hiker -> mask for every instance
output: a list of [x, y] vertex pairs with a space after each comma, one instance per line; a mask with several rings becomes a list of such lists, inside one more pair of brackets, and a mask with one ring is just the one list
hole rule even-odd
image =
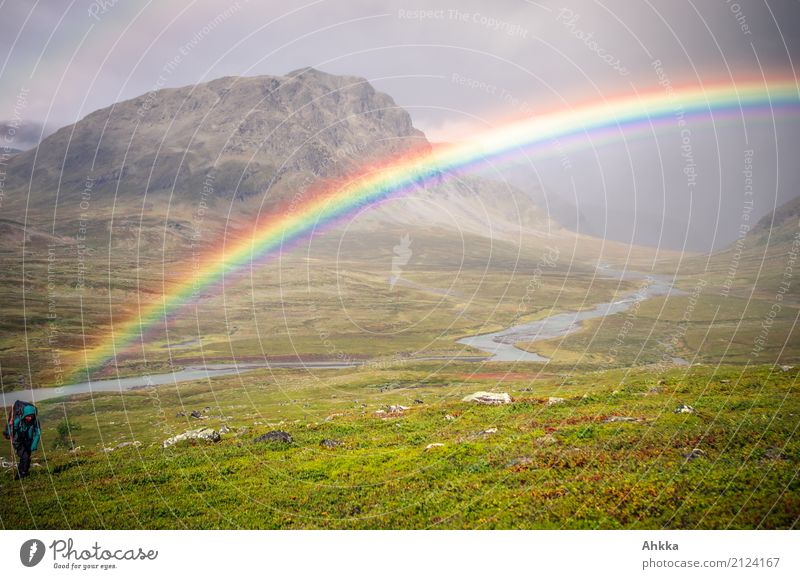
[[40, 428], [36, 407], [32, 404], [20, 401], [16, 401], [3, 433], [6, 438], [10, 438], [14, 449], [19, 457], [18, 470], [14, 480], [26, 477], [29, 471], [31, 462], [31, 453], [37, 449], [40, 438]]

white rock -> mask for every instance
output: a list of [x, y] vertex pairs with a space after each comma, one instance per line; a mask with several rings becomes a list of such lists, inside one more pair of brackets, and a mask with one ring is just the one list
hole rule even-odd
[[428, 451], [434, 448], [441, 447], [445, 446], [444, 445], [443, 443], [430, 443], [425, 447], [425, 451]]
[[547, 406], [564, 403], [565, 399], [564, 398], [554, 397], [550, 397], [547, 402]]
[[203, 440], [213, 442], [217, 442], [222, 439], [218, 431], [209, 428], [203, 428], [195, 430], [190, 430], [163, 441], [162, 446], [163, 448], [167, 448], [180, 442], [188, 440]]
[[407, 407], [400, 405], [391, 405], [393, 406], [389, 406], [388, 411], [390, 413], [399, 413], [409, 409], [409, 407]]
[[463, 398], [462, 401], [467, 402], [474, 402], [482, 404], [495, 405], [509, 404], [513, 401], [508, 393], [496, 393], [479, 391], [481, 392], [476, 392]]
[[452, 415], [448, 414], [444, 417], [446, 421], [452, 421], [456, 420], [456, 417]]
[[695, 413], [695, 409], [688, 405], [682, 404], [673, 412], [678, 413]]
[[226, 434], [230, 432], [230, 428], [226, 425], [222, 425], [219, 431], [221, 435], [222, 434]]
[[119, 444], [114, 447], [108, 448], [104, 448], [102, 452], [110, 452], [114, 451], [131, 446], [135, 447], [139, 447], [142, 443], [139, 441], [134, 441], [130, 442], [123, 442]]

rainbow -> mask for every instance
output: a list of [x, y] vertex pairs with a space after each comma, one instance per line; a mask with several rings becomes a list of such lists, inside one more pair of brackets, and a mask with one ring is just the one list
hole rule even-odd
[[84, 350], [77, 372], [87, 376], [145, 341], [148, 333], [168, 322], [170, 317], [197, 302], [199, 296], [215, 292], [227, 277], [246, 271], [325, 227], [359, 211], [445, 176], [520, 155], [548, 154], [555, 142], [572, 146], [593, 146], [595, 140], [623, 139], [638, 133], [652, 133], [658, 127], [685, 130], [689, 119], [713, 121], [719, 118], [742, 117], [744, 112], [759, 111], [772, 117], [779, 112], [793, 114], [800, 112], [800, 93], [795, 78], [773, 76], [765, 80], [676, 87], [659, 86], [646, 93], [627, 94], [508, 121], [457, 144], [435, 147], [422, 153], [410, 154], [362, 170], [345, 181], [334, 185], [324, 184], [295, 204], [283, 206], [254, 222], [243, 239], [225, 242], [222, 250], [205, 258], [199, 270], [153, 303], [141, 308], [138, 315], [112, 326], [112, 332], [95, 346]]

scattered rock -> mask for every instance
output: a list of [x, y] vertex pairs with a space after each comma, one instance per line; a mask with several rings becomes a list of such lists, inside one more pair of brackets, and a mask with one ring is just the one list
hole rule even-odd
[[124, 448], [131, 446], [135, 447], [139, 447], [142, 443], [139, 441], [133, 441], [131, 442], [123, 442], [113, 447], [109, 447], [103, 448], [103, 452], [112, 452]]
[[722, 379], [724, 380], [720, 380], [720, 383], [725, 384], [727, 384], [731, 382], [731, 380], [727, 379]]
[[425, 447], [425, 451], [428, 451], [434, 448], [440, 447], [444, 447], [444, 444], [442, 443], [430, 443]]
[[401, 413], [404, 411], [409, 409], [409, 407], [407, 407], [400, 405], [392, 405], [388, 407], [388, 412], [393, 414], [396, 413]]
[[204, 414], [205, 413], [206, 413], [210, 412], [211, 408], [211, 407], [208, 406], [203, 409]]
[[334, 418], [338, 417], [343, 416], [343, 413], [333, 413], [325, 418], [325, 422], [329, 422], [333, 420]]
[[780, 449], [775, 447], [768, 447], [764, 452], [764, 458], [771, 460], [779, 460], [783, 458], [782, 454]]
[[478, 435], [482, 435], [484, 436], [494, 434], [498, 432], [498, 430], [496, 427], [492, 427], [478, 433]]
[[673, 413], [679, 414], [680, 413], [695, 413], [695, 409], [694, 408], [690, 406], [685, 404], [680, 404]]
[[277, 442], [289, 444], [293, 443], [293, 439], [291, 435], [284, 431], [275, 430], [267, 433], [256, 438], [254, 442]]
[[226, 434], [230, 432], [232, 430], [226, 425], [222, 425], [219, 431], [221, 435], [222, 434]]
[[556, 444], [558, 441], [552, 434], [548, 433], [543, 436], [536, 439], [536, 444], [541, 446], [548, 445]]
[[4, 468], [5, 469], [11, 468], [14, 466], [14, 462], [6, 460], [5, 457], [0, 457], [0, 467]]
[[343, 444], [341, 441], [330, 439], [324, 439], [320, 442], [320, 446], [329, 449], [334, 449], [343, 446]]
[[447, 421], [452, 421], [456, 420], [456, 417], [450, 414], [448, 414], [443, 418]]
[[787, 372], [794, 368], [792, 367], [794, 366], [785, 365], [781, 365], [780, 368], [782, 372]]
[[523, 456], [510, 460], [506, 465], [507, 468], [510, 468], [518, 466], [523, 466], [528, 465], [533, 463], [533, 459], [527, 456]]
[[197, 419], [199, 419], [203, 418], [202, 414], [198, 411], [197, 410], [193, 410], [190, 414], [190, 417]]
[[549, 397], [548, 401], [547, 402], [547, 406], [549, 406], [564, 403], [565, 399], [564, 398], [554, 397]]
[[208, 428], [201, 428], [194, 430], [190, 430], [163, 441], [162, 446], [164, 449], [184, 441], [197, 440], [212, 442], [217, 442], [222, 439], [218, 431]]
[[421, 399], [415, 399], [414, 402], [416, 404], [424, 404], [424, 401]]
[[610, 416], [604, 420], [605, 423], [628, 422], [640, 422], [643, 420], [640, 418], [633, 417], [617, 416]]
[[705, 456], [705, 452], [699, 448], [695, 448], [690, 452], [686, 454], [682, 455], [688, 460], [693, 460]]
[[177, 412], [176, 415], [177, 418], [184, 417], [186, 416], [184, 412]]
[[386, 411], [382, 409], [380, 409], [375, 411], [375, 414], [382, 415], [382, 414], [386, 414]]
[[509, 404], [513, 401], [508, 393], [496, 393], [479, 391], [467, 396], [462, 399], [463, 402], [474, 402], [489, 405], [496, 405]]

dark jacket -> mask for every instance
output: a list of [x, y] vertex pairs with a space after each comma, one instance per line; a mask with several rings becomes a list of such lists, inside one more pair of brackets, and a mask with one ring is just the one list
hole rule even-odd
[[[14, 417], [10, 434], [9, 431], [9, 425], [6, 425], [4, 434], [7, 438], [10, 436], [14, 446], [22, 445], [29, 446], [31, 451], [36, 451], [40, 440], [40, 426], [36, 414], [35, 406], [27, 405], [24, 409], [22, 415]], [[35, 417], [29, 422], [24, 420], [27, 415], [32, 415]]]

